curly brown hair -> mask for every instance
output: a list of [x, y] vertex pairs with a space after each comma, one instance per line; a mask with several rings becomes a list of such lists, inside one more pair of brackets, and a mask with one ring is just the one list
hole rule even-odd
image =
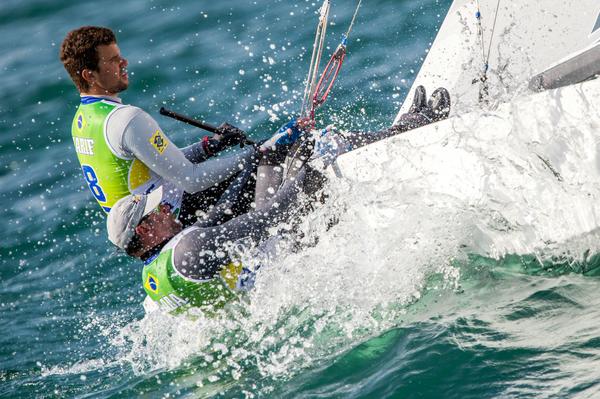
[[109, 29], [104, 27], [88, 26], [84, 26], [69, 32], [66, 36], [62, 43], [60, 51], [60, 59], [68, 73], [80, 92], [84, 92], [90, 88], [88, 83], [82, 76], [82, 71], [86, 69], [98, 71], [99, 58], [97, 50], [98, 46], [116, 43], [116, 35]]

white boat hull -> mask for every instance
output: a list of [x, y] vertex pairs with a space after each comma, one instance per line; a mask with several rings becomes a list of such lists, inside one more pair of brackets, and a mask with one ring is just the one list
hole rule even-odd
[[532, 95], [502, 105], [494, 111], [475, 111], [396, 136], [343, 155], [337, 161], [336, 172], [353, 183], [375, 187], [382, 184], [392, 185], [398, 196], [410, 201], [420, 201], [433, 209], [463, 210], [475, 217], [469, 233], [464, 238], [464, 244], [483, 255], [500, 256], [506, 253], [530, 253], [551, 243], [562, 243], [593, 231], [600, 226], [600, 142], [598, 133], [600, 128], [600, 79]]

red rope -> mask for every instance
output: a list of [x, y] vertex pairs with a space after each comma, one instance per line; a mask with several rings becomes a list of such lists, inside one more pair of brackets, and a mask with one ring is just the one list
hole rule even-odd
[[336, 51], [332, 56], [326, 66], [315, 88], [310, 115], [311, 119], [315, 119], [315, 110], [325, 102], [337, 78], [346, 55], [346, 48], [344, 45], [340, 45]]

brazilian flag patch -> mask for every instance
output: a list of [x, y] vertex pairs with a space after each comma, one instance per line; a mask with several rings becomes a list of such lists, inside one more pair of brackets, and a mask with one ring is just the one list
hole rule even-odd
[[144, 286], [148, 291], [155, 293], [159, 292], [158, 291], [159, 282], [158, 278], [150, 273], [148, 273]]
[[160, 131], [161, 130], [157, 130], [151, 137], [149, 141], [159, 154], [162, 154], [167, 147], [169, 143]]
[[85, 118], [83, 114], [83, 112], [79, 111], [76, 116], [76, 125], [79, 131], [82, 131], [86, 126], [87, 128], [87, 123]]

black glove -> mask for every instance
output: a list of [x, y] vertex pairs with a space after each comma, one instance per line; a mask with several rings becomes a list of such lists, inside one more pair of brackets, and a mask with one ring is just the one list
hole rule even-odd
[[214, 138], [217, 139], [223, 148], [240, 144], [243, 146], [247, 139], [246, 134], [244, 131], [234, 126], [227, 123], [223, 123], [216, 129], [218, 130], [214, 133], [219, 136]]
[[239, 143], [242, 148], [247, 140], [245, 132], [238, 128], [227, 123], [222, 123], [216, 130], [215, 134], [212, 139], [205, 135], [202, 141], [202, 145], [205, 152], [208, 156], [212, 156], [228, 147], [238, 145]]
[[210, 157], [221, 151], [225, 148], [222, 143], [218, 140], [214, 138], [212, 138], [208, 136], [204, 136], [201, 142], [202, 143], [202, 147], [207, 157]]

